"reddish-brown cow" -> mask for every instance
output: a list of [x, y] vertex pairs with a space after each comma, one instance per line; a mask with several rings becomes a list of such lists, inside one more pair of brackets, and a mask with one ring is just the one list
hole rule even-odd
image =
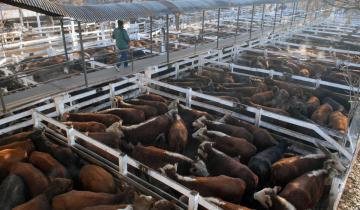
[[165, 103], [169, 102], [166, 99], [161, 96], [154, 94], [150, 93], [146, 93], [148, 94], [141, 95], [138, 97], [137, 98], [146, 100], [157, 101]]
[[328, 123], [329, 117], [332, 111], [333, 111], [332, 107], [328, 104], [324, 104], [320, 106], [319, 106], [317, 110], [314, 111], [311, 117], [312, 120], [317, 123], [321, 125], [326, 125]]
[[104, 124], [105, 125], [108, 127], [112, 125], [114, 123], [122, 121], [118, 116], [110, 114], [106, 114], [90, 113], [66, 113], [64, 114], [63, 115], [63, 119], [64, 121], [83, 122], [93, 122], [93, 121]]
[[253, 143], [256, 147], [257, 149], [262, 150], [275, 145], [279, 143], [275, 140], [275, 139], [267, 130], [257, 127], [256, 126], [251, 124], [244, 121], [238, 120], [234, 118], [229, 115], [225, 115], [220, 121], [226, 123], [236, 126], [243, 127], [250, 131], [252, 133], [253, 137]]
[[66, 168], [60, 163], [47, 153], [40, 152], [36, 151], [35, 151], [31, 153], [29, 160], [30, 164], [31, 163], [42, 171], [45, 175], [53, 177], [57, 177], [62, 178], [68, 177], [68, 174]]
[[240, 127], [227, 124], [215, 121], [213, 121], [207, 120], [205, 116], [203, 117], [201, 117], [194, 122], [193, 125], [196, 128], [201, 128], [206, 126], [208, 130], [220, 131], [221, 132], [234, 137], [243, 138], [247, 140], [251, 143], [253, 142], [253, 136], [247, 129]]
[[145, 115], [144, 111], [138, 109], [130, 108], [112, 108], [114, 109], [109, 109], [98, 112], [98, 113], [103, 114], [113, 114], [119, 117], [123, 120], [123, 124], [126, 125], [128, 125], [137, 124], [145, 121]]
[[198, 130], [198, 131], [193, 134], [193, 138], [197, 139], [203, 142], [203, 141], [207, 141], [214, 142], [212, 146], [217, 149], [232, 157], [236, 157], [240, 156], [241, 160], [241, 161], [246, 163], [249, 159], [251, 157], [256, 154], [257, 149], [254, 145], [250, 143], [246, 140], [242, 138], [233, 137], [218, 131], [208, 131], [205, 127]]
[[156, 108], [148, 105], [135, 105], [124, 102], [122, 97], [117, 97], [115, 98], [116, 102], [118, 108], [131, 108], [143, 111], [145, 114], [145, 118], [148, 119], [149, 119], [158, 115], [158, 112]]
[[87, 190], [95, 192], [111, 193], [115, 193], [116, 192], [116, 188], [115, 181], [112, 175], [108, 172], [102, 168], [98, 166], [90, 164], [83, 166], [80, 171], [79, 178], [84, 190]]
[[105, 132], [106, 128], [107, 128], [104, 124], [96, 122], [63, 122], [64, 125], [70, 126], [77, 130], [81, 132]]
[[229, 177], [224, 175], [209, 177], [187, 177], [179, 175], [176, 170], [176, 166], [169, 164], [162, 168], [162, 172], [171, 178], [190, 189], [195, 190], [203, 196], [207, 197], [212, 196], [219, 197], [225, 200], [230, 201], [237, 202], [241, 201], [245, 191], [246, 187], [246, 183], [242, 179]]
[[332, 112], [329, 117], [329, 126], [334, 129], [338, 130], [345, 135], [348, 129], [348, 125], [349, 121], [348, 117], [347, 117], [339, 111], [334, 111], [336, 112]]
[[224, 175], [236, 178], [242, 178], [246, 183], [248, 193], [255, 189], [258, 184], [258, 178], [247, 166], [242, 164], [238, 161], [217, 150], [212, 147], [210, 142], [203, 142], [199, 147], [198, 151], [200, 157], [204, 160], [205, 164], [211, 175], [216, 176], [220, 175]]
[[168, 113], [168, 108], [166, 104], [162, 102], [156, 101], [147, 100], [141, 99], [132, 99], [128, 101], [128, 103], [136, 105], [148, 105], [156, 108], [157, 110], [158, 115], [165, 114], [167, 111]]
[[188, 131], [186, 127], [185, 123], [178, 114], [175, 114], [175, 120], [172, 124], [169, 130], [168, 135], [167, 141], [168, 141], [170, 151], [177, 152], [183, 152], [187, 144], [188, 140]]

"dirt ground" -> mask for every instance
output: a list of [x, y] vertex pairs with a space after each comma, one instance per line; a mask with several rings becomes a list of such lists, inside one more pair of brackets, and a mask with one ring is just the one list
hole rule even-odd
[[359, 210], [360, 208], [360, 157], [359, 153], [358, 155], [355, 163], [348, 179], [346, 185], [345, 189], [338, 207], [338, 210]]

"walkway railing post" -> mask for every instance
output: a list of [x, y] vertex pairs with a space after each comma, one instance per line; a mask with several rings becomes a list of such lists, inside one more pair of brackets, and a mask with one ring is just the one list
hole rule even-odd
[[150, 46], [150, 51], [152, 55], [153, 52], [153, 19], [154, 18], [150, 17], [150, 41], [151, 45]]
[[0, 90], [0, 98], [3, 111], [3, 113], [6, 113], [7, 109], [6, 111], [6, 105], [4, 101], [3, 94], [4, 96], [4, 92], [2, 88]]
[[167, 60], [167, 64], [171, 63], [170, 62], [170, 58], [169, 54], [170, 56], [169, 47], [169, 16], [167, 13], [166, 18], [166, 46]]
[[61, 32], [62, 36], [63, 44], [65, 55], [66, 60], [69, 61], [69, 58], [67, 48], [66, 38], [65, 33], [63, 20], [61, 17], [60, 22], [61, 28]]
[[201, 33], [201, 40], [203, 40], [204, 33], [205, 23], [205, 10], [203, 10], [202, 13], [202, 18]]
[[265, 6], [267, 5], [263, 4], [262, 12], [261, 25], [261, 30], [262, 36], [264, 31], [263, 29], [264, 25], [264, 20], [265, 10]]
[[242, 8], [238, 7], [237, 17], [236, 22], [236, 28], [235, 39], [234, 43], [238, 42], [237, 41], [237, 37], [239, 32], [239, 20], [241, 9]]
[[84, 72], [85, 86], [88, 87], [87, 70], [86, 66], [84, 50], [83, 43], [82, 34], [81, 23], [79, 20], [78, 23], [79, 37], [81, 52], [81, 57], [83, 70]]
[[252, 38], [252, 34], [253, 22], [255, 10], [255, 4], [253, 4], [252, 7], [252, 13], [250, 27], [249, 38], [249, 42]]
[[276, 4], [275, 9], [275, 15], [274, 20], [272, 33], [274, 34], [276, 25], [277, 17], [278, 4]]
[[219, 48], [219, 39], [220, 25], [220, 16], [221, 10], [219, 7], [218, 11], [217, 26], [217, 35], [216, 48]]

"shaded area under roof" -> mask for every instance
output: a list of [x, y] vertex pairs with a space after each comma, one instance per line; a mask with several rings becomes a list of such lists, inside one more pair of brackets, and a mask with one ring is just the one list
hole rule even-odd
[[69, 17], [76, 20], [86, 22], [95, 22], [112, 21], [120, 19], [127, 20], [153, 16], [153, 17], [166, 15], [167, 14], [172, 14], [193, 12], [212, 9], [233, 7], [250, 5], [255, 4], [292, 2], [298, 0], [216, 0], [174, 0], [150, 1], [131, 3], [114, 3], [90, 5], [78, 6], [63, 4], [48, 0], [0, 0], [0, 2], [41, 13], [52, 16], [58, 16]]

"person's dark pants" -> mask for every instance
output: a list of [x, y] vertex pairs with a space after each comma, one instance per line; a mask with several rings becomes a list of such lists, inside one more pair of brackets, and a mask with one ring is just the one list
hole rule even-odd
[[122, 64], [123, 62], [124, 64], [125, 69], [127, 66], [128, 68], [128, 50], [122, 49], [124, 50], [119, 50], [121, 51], [120, 54], [120, 63], [116, 66], [120, 67]]

